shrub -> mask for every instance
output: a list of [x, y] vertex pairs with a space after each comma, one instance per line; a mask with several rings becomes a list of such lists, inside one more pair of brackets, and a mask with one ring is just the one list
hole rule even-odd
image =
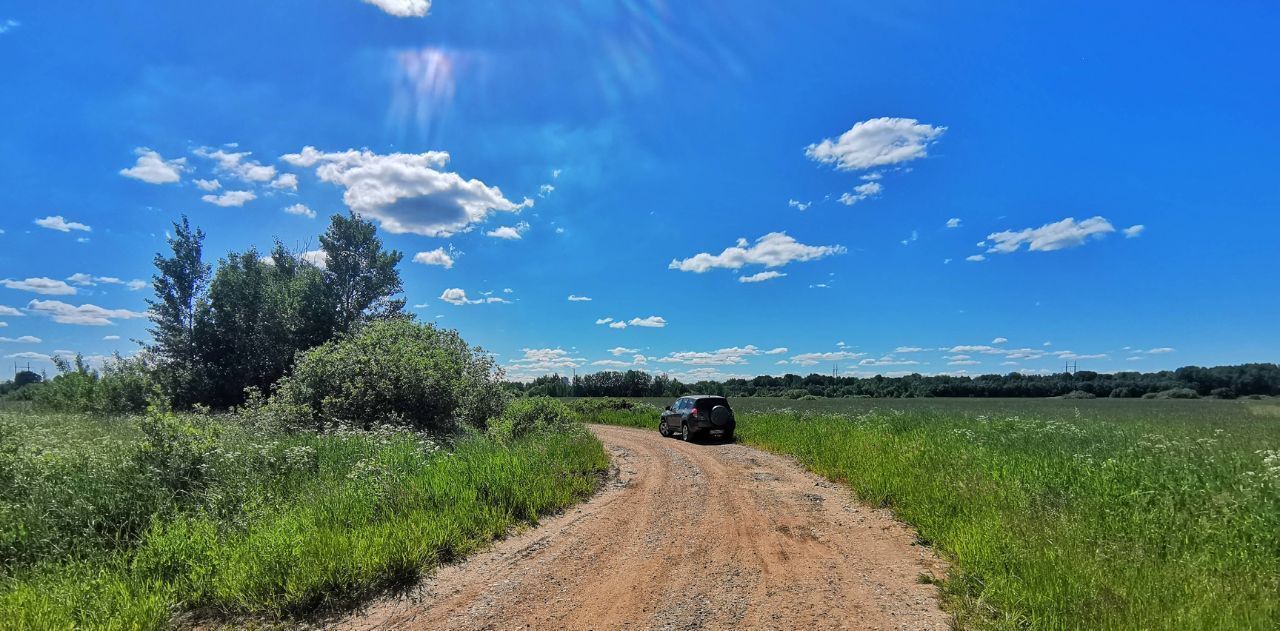
[[549, 397], [532, 397], [514, 400], [499, 417], [490, 423], [489, 431], [494, 436], [504, 440], [518, 439], [536, 433], [559, 433], [571, 430], [578, 426], [574, 412], [569, 407], [557, 400]]
[[292, 374], [281, 380], [270, 404], [273, 415], [293, 427], [321, 427], [339, 421], [367, 428], [379, 425], [400, 425], [428, 431], [450, 431], [459, 426], [485, 427], [487, 421], [503, 409], [505, 398], [493, 360], [479, 349], [471, 347], [455, 332], [401, 318], [376, 321], [362, 327], [355, 334], [325, 343], [300, 355]]
[[1165, 399], [1197, 399], [1201, 397], [1195, 390], [1188, 388], [1173, 388], [1156, 393], [1154, 398]]
[[1113, 389], [1109, 394], [1109, 398], [1135, 398], [1139, 396], [1136, 390], [1127, 386], [1121, 386]]
[[1075, 390], [1061, 396], [1064, 399], [1095, 399], [1097, 398], [1095, 394], [1081, 390]]
[[1223, 399], [1233, 399], [1237, 398], [1237, 393], [1231, 387], [1218, 387], [1220, 388], [1215, 388], [1210, 391], [1210, 395], [1216, 398]]

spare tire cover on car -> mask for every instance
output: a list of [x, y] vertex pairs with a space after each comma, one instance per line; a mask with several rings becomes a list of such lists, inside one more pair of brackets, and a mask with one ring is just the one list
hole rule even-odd
[[712, 408], [710, 416], [713, 424], [717, 426], [723, 426], [733, 421], [734, 419], [733, 413], [730, 409], [723, 405], [717, 405]]

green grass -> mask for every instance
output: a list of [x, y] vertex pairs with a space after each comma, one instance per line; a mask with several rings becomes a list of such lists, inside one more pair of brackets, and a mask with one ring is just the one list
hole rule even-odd
[[405, 584], [436, 565], [465, 555], [518, 526], [589, 496], [608, 461], [602, 446], [584, 430], [542, 435], [504, 443], [482, 437], [465, 438], [445, 450], [418, 435], [397, 431], [276, 434], [223, 419], [184, 416], [149, 425], [145, 436], [136, 420], [0, 411], [0, 629], [151, 629], [169, 626], [175, 614], [191, 612], [201, 616], [255, 616], [288, 620], [356, 602], [390, 586]]
[[[793, 456], [816, 473], [849, 484], [863, 501], [890, 508], [954, 564], [942, 587], [946, 605], [961, 627], [1023, 629], [1275, 629], [1280, 625], [1280, 408], [1275, 401], [848, 400], [798, 401], [735, 399], [740, 442]], [[591, 421], [656, 428], [656, 409], [637, 411], [603, 411], [591, 414]]]

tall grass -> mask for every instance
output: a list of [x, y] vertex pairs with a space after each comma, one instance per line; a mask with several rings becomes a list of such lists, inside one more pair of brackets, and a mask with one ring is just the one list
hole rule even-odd
[[608, 459], [600, 444], [581, 428], [502, 442], [482, 436], [464, 438], [446, 450], [412, 432], [396, 431], [276, 434], [208, 417], [161, 417], [144, 423], [67, 415], [0, 413], [0, 628], [162, 628], [182, 610], [204, 615], [297, 616], [352, 602], [476, 549], [518, 524], [532, 522], [589, 494]]
[[[924, 402], [904, 410], [896, 402], [855, 402], [849, 414], [828, 408], [821, 412], [776, 410], [740, 413], [737, 432], [742, 442], [793, 456], [820, 475], [849, 484], [863, 501], [890, 508], [953, 562], [952, 574], [941, 583], [947, 604], [961, 627], [1024, 629], [1153, 629], [1157, 628], [1268, 629], [1280, 628], [1280, 429], [1266, 404], [1251, 402], [1062, 402], [1058, 401]], [[650, 428], [657, 424], [656, 411], [604, 411], [591, 414], [594, 421]]]

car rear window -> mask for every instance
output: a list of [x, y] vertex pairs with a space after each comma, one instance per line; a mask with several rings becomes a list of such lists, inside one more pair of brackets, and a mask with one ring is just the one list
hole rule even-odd
[[720, 397], [714, 397], [712, 398], [708, 398], [698, 399], [696, 403], [696, 408], [700, 411], [709, 411], [718, 405], [722, 405], [731, 409], [731, 408], [727, 399]]

